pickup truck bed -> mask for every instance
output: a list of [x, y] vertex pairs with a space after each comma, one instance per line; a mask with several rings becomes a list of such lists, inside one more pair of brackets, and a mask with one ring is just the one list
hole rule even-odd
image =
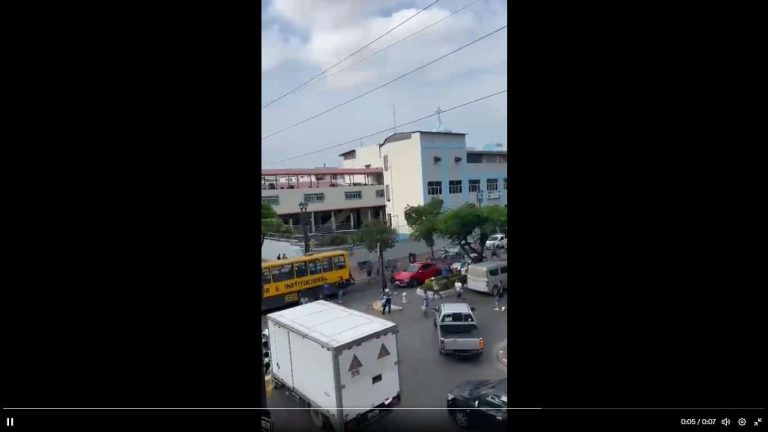
[[472, 355], [477, 355], [482, 354], [483, 348], [481, 345], [481, 339], [479, 330], [476, 324], [470, 323], [453, 324], [443, 323], [438, 326], [438, 336], [441, 341], [440, 354], [450, 353]]

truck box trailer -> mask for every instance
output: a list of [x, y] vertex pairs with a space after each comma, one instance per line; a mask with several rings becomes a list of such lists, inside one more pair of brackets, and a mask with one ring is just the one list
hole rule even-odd
[[398, 335], [397, 324], [372, 315], [354, 310], [327, 301], [317, 301], [310, 303], [267, 315], [272, 374], [275, 384], [284, 386], [308, 406], [314, 423], [318, 427], [330, 425], [338, 432], [356, 430], [388, 413], [400, 404], [400, 389]]

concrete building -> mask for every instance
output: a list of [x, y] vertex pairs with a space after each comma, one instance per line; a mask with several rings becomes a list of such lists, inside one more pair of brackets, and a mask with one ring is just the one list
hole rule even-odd
[[303, 201], [308, 203], [307, 214], [309, 228], [311, 233], [323, 233], [358, 229], [368, 221], [385, 221], [383, 170], [379, 168], [311, 168], [307, 169], [262, 169], [262, 202], [271, 204], [283, 221], [290, 226], [302, 224], [299, 203]]
[[404, 235], [410, 232], [404, 217], [406, 207], [426, 204], [434, 197], [442, 198], [446, 209], [456, 208], [468, 202], [478, 203], [478, 196], [482, 196], [482, 205], [507, 205], [507, 152], [499, 149], [499, 145], [493, 143], [494, 150], [478, 150], [466, 148], [466, 134], [439, 130], [434, 132], [422, 131], [405, 132], [392, 134], [380, 144], [362, 147], [341, 153], [341, 168], [282, 169], [262, 170], [262, 200], [272, 205], [283, 220], [290, 225], [300, 225], [299, 201], [308, 202], [308, 215], [312, 233], [359, 229], [363, 223], [370, 221], [385, 221]]
[[363, 167], [380, 167], [383, 171], [383, 183], [385, 190], [386, 220], [401, 233], [406, 234], [410, 232], [404, 217], [404, 211], [407, 206], [423, 205], [434, 197], [442, 198], [446, 209], [456, 208], [468, 202], [477, 203], [478, 194], [482, 197], [482, 205], [507, 205], [507, 152], [500, 150], [481, 150], [467, 149], [466, 134], [446, 131], [415, 131], [391, 134], [381, 144], [359, 148], [342, 153], [342, 168]]

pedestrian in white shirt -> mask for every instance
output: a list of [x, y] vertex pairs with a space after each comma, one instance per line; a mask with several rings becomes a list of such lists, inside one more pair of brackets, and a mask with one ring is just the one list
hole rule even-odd
[[456, 295], [457, 293], [457, 299], [460, 299], [462, 294], [463, 286], [463, 285], [461, 281], [457, 279], [455, 283]]

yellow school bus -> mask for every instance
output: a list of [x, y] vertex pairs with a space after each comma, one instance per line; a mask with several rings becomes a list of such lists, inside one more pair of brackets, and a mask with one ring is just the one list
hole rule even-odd
[[319, 299], [322, 293], [321, 288], [326, 284], [331, 286], [334, 293], [337, 292], [337, 285], [341, 279], [348, 285], [354, 283], [351, 274], [351, 266], [348, 252], [339, 250], [312, 254], [280, 260], [274, 260], [262, 263], [262, 311], [293, 303], [298, 303], [301, 297], [306, 297], [312, 299]]

